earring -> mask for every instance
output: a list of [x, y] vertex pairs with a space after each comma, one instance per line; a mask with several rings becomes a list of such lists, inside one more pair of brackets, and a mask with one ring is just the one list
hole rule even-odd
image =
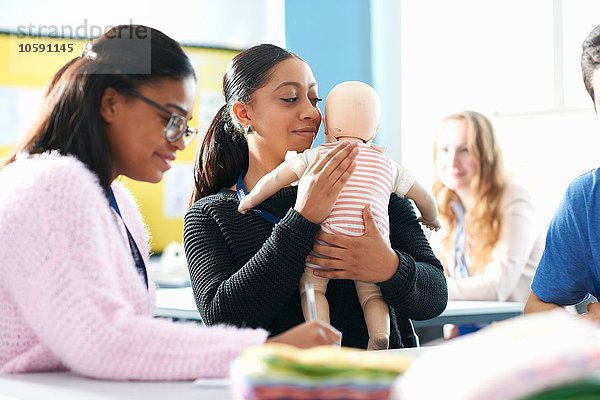
[[247, 135], [252, 134], [254, 133], [254, 129], [252, 125], [248, 125], [245, 129], [245, 134]]

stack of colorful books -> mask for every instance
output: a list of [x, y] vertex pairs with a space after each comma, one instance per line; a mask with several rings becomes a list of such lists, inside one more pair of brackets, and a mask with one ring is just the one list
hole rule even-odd
[[390, 388], [394, 380], [410, 367], [411, 359], [397, 353], [383, 352], [370, 352], [333, 346], [326, 346], [305, 350], [281, 344], [270, 343], [265, 345], [248, 349], [231, 365], [231, 381], [234, 398], [248, 400], [295, 399], [388, 399], [390, 395]]

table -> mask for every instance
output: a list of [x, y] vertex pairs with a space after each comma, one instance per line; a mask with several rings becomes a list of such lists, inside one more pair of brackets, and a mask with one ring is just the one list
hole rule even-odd
[[506, 319], [521, 315], [523, 312], [524, 304], [517, 302], [472, 301], [449, 301], [445, 310], [438, 316], [429, 320], [417, 321], [413, 320], [413, 325], [417, 327], [440, 326], [446, 324], [487, 323]]
[[[432, 319], [421, 321], [413, 321], [414, 327], [440, 326], [450, 323], [484, 323], [498, 321], [521, 315], [524, 307], [522, 303], [514, 302], [470, 301], [449, 301], [447, 306], [442, 314]], [[197, 320], [202, 320], [197, 309], [193, 295], [192, 289], [188, 287], [180, 289], [161, 289], [157, 290], [157, 307], [155, 315], [163, 317], [168, 317], [180, 319]]]
[[159, 288], [156, 292], [156, 305], [155, 316], [170, 318], [174, 318], [180, 320], [190, 320], [203, 321], [197, 309], [191, 286], [186, 288], [179, 288], [171, 289]]
[[[88, 379], [65, 372], [54, 372], [52, 373], [38, 373], [7, 375], [0, 375], [0, 400], [109, 400], [139, 399], [150, 400], [165, 400], [170, 399], [185, 400], [200, 399], [223, 400], [232, 398], [228, 386], [212, 387], [194, 387], [191, 382], [125, 382], [103, 381]], [[391, 352], [401, 352], [414, 359], [431, 349], [426, 347], [416, 348], [387, 350]]]
[[231, 399], [228, 387], [210, 387], [194, 388], [191, 382], [121, 382], [93, 380], [77, 376], [67, 372], [54, 372], [52, 373], [38, 373], [7, 375], [0, 375], [0, 400], [53, 400], [57, 399], [66, 400], [97, 400], [110, 399], [114, 400], [129, 399], [160, 400], [172, 399], [183, 400], [211, 399], [218, 400]]

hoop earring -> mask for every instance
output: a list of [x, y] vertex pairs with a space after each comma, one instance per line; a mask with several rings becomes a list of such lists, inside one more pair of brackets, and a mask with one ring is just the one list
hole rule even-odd
[[246, 135], [253, 134], [255, 132], [253, 127], [252, 125], [248, 125], [245, 129], [245, 133]]

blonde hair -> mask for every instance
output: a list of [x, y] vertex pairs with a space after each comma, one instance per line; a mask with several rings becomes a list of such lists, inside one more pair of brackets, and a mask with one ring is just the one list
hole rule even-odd
[[[500, 213], [500, 199], [506, 184], [506, 177], [503, 164], [503, 159], [492, 124], [484, 115], [473, 111], [461, 111], [445, 118], [443, 122], [450, 120], [465, 120], [467, 128], [467, 145], [469, 153], [477, 161], [476, 172], [470, 187], [475, 198], [474, 207], [466, 212], [464, 223], [466, 237], [465, 250], [469, 256], [469, 271], [471, 275], [482, 273], [485, 266], [490, 260], [493, 247], [498, 240], [501, 226]], [[460, 199], [456, 193], [444, 185], [437, 173], [437, 168], [433, 188], [433, 192], [438, 202], [443, 225], [449, 228], [446, 235], [442, 240], [442, 244], [445, 254], [454, 254], [454, 247], [457, 218], [451, 206], [452, 200], [460, 203]], [[434, 162], [437, 163], [437, 134], [434, 145]]]

